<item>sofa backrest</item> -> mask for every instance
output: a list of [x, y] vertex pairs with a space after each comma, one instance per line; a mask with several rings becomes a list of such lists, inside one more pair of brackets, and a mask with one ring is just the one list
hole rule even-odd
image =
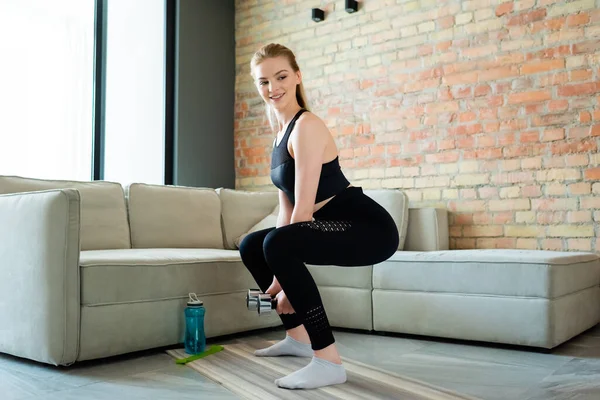
[[130, 223], [132, 248], [204, 248], [223, 249], [223, 237], [221, 225], [221, 201], [215, 189], [133, 183], [126, 187], [126, 192]]
[[[414, 251], [448, 250], [449, 239], [447, 211], [444, 209], [427, 207], [421, 208], [409, 208], [408, 198], [402, 190], [390, 189], [376, 189], [372, 190], [364, 190], [365, 194], [372, 198], [388, 211], [396, 223], [400, 235], [399, 250]], [[277, 192], [261, 191], [247, 191], [228, 189], [217, 189], [221, 199], [224, 240], [225, 249], [236, 249], [236, 240], [266, 219], [273, 211], [278, 202]], [[274, 226], [274, 218], [269, 218], [270, 223]]]
[[446, 209], [427, 207], [421, 208], [409, 208], [409, 214], [406, 240], [404, 248], [405, 251], [436, 251], [449, 249], [449, 238], [448, 213]]
[[237, 248], [235, 242], [241, 235], [247, 232], [256, 224], [272, 212], [278, 203], [278, 193], [275, 191], [246, 191], [223, 188], [219, 188], [217, 191], [221, 200], [222, 215], [223, 239], [225, 248], [232, 250]]
[[36, 179], [17, 176], [0, 176], [0, 194], [41, 191], [52, 189], [74, 189], [79, 192], [81, 200], [80, 216], [81, 220], [81, 230], [80, 237], [82, 250], [115, 249], [125, 249], [131, 247], [130, 234], [123, 188], [120, 184], [104, 181], [77, 181]]

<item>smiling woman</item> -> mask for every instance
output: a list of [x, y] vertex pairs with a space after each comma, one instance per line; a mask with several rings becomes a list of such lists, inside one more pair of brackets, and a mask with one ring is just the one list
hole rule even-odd
[[308, 110], [302, 85], [302, 76], [294, 55], [288, 48], [278, 44], [269, 44], [258, 50], [251, 61], [251, 71], [258, 91], [266, 105], [269, 119], [275, 135], [271, 166], [271, 179], [279, 191], [279, 211], [276, 227], [261, 230], [248, 234], [239, 245], [242, 260], [261, 289], [277, 298], [277, 310], [286, 329], [286, 338], [273, 346], [256, 352], [256, 356], [278, 356], [283, 355], [310, 356], [314, 350], [312, 361], [304, 368], [276, 381], [281, 388], [308, 389], [344, 383], [346, 376], [317, 286], [305, 265], [367, 266], [387, 260], [399, 247], [398, 229], [389, 213], [380, 205], [363, 193], [362, 188], [352, 186], [341, 170], [336, 143], [323, 121]]

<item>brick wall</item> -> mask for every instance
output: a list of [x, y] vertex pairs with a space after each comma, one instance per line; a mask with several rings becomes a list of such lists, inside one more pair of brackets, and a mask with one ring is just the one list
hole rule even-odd
[[[342, 168], [354, 184], [369, 188], [403, 188], [411, 199], [411, 206], [439, 206], [451, 211], [451, 248], [511, 248], [600, 251], [600, 152], [600, 0], [524, 0], [520, 1], [472, 0], [363, 0], [357, 14], [346, 14], [343, 1], [282, 0], [278, 1], [236, 0], [236, 50], [237, 66], [235, 122], [236, 187], [248, 190], [274, 190], [269, 177], [269, 161], [273, 135], [269, 130], [261, 100], [249, 76], [249, 62], [255, 49], [271, 41], [289, 46], [297, 55], [312, 111], [324, 119], [339, 145]], [[312, 6], [326, 10], [326, 20], [317, 24], [309, 19]]]

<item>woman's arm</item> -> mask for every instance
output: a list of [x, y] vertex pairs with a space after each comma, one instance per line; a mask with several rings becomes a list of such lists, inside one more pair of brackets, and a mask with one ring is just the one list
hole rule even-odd
[[[279, 211], [276, 224], [276, 229], [290, 224], [293, 207], [286, 194], [281, 190], [279, 190]], [[282, 289], [276, 277], [274, 275], [272, 283], [265, 293], [271, 294], [272, 296], [276, 296]]]
[[276, 228], [291, 224], [290, 223], [293, 210], [293, 206], [285, 193], [281, 190], [279, 190], [279, 211], [276, 224]]
[[325, 151], [331, 135], [325, 124], [316, 116], [309, 114], [305, 118], [301, 118], [296, 125], [297, 132], [292, 137], [292, 146], [295, 162], [295, 203], [292, 214], [290, 223], [294, 223], [306, 221], [312, 221], [313, 213], [320, 175]]

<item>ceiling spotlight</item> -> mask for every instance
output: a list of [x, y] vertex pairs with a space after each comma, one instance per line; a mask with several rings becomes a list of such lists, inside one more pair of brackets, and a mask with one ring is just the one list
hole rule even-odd
[[357, 11], [358, 9], [358, 4], [356, 0], [345, 0], [345, 8], [346, 12], [351, 13], [353, 13]]
[[312, 20], [316, 22], [320, 22], [324, 20], [325, 17], [324, 12], [324, 11], [318, 8], [313, 8], [312, 11]]

